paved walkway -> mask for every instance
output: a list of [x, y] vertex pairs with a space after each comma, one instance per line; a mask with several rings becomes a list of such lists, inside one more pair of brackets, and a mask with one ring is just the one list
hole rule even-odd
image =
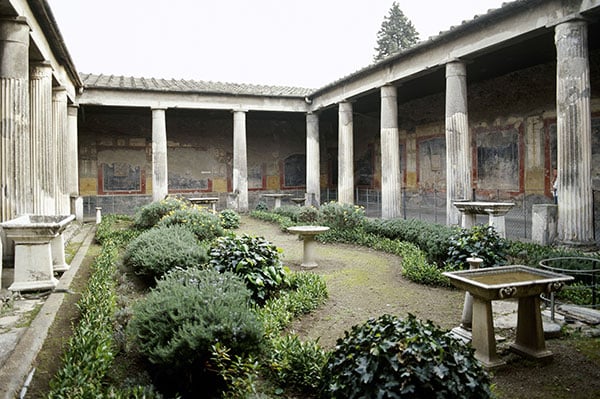
[[59, 283], [55, 291], [33, 295], [29, 294], [18, 295], [6, 290], [12, 284], [14, 268], [2, 268], [2, 282], [0, 292], [0, 399], [12, 399], [19, 397], [23, 386], [28, 384], [28, 377], [33, 374], [32, 364], [41, 348], [47, 335], [48, 330], [51, 325], [69, 287], [94, 237], [95, 224], [89, 223], [72, 223], [64, 232], [66, 245], [74, 245], [79, 247], [70, 264], [71, 268], [59, 277]]

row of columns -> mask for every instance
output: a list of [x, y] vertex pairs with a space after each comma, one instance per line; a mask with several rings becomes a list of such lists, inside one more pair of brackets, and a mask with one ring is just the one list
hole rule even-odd
[[49, 215], [63, 215], [71, 213], [71, 196], [78, 196], [77, 121], [77, 107], [68, 107], [67, 91], [62, 87], [53, 87], [51, 62], [29, 63], [29, 36], [30, 28], [25, 17], [0, 19], [0, 51], [2, 58], [0, 65], [0, 116], [1, 120], [0, 165], [0, 220], [5, 221], [26, 213]]

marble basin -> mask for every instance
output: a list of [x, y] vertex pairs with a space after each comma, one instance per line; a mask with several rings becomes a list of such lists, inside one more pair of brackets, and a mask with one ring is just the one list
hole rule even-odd
[[64, 272], [70, 267], [65, 263], [64, 246], [64, 240], [61, 233], [65, 230], [69, 223], [75, 219], [75, 215], [61, 215], [57, 216], [39, 215], [23, 215], [0, 224], [7, 238], [12, 239], [15, 245], [14, 278], [13, 283], [8, 289], [12, 291], [32, 291], [54, 289], [59, 281], [54, 277], [54, 272]]
[[516, 204], [512, 202], [499, 202], [477, 201], [457, 201], [453, 203], [455, 207], [459, 210], [464, 213], [471, 214], [486, 214], [503, 215], [509, 212]]
[[573, 277], [520, 265], [513, 265], [471, 270], [444, 273], [456, 287], [468, 291], [473, 295], [486, 300], [495, 300], [538, 295], [542, 293], [548, 293], [559, 290], [567, 282], [572, 281]]

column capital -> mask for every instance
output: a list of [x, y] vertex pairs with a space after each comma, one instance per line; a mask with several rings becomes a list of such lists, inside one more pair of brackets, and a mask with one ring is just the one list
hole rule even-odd
[[390, 84], [386, 84], [380, 88], [380, 93], [382, 98], [385, 97], [397, 97], [397, 87]]
[[585, 17], [579, 13], [575, 13], [564, 16], [553, 22], [546, 25], [547, 28], [551, 28], [553, 27], [556, 29], [559, 25], [570, 24], [587, 24], [592, 21], [589, 18]]
[[52, 74], [52, 69], [51, 62], [47, 60], [36, 62], [30, 64], [30, 80], [49, 78]]
[[454, 76], [466, 76], [466, 62], [463, 61], [458, 59], [453, 59], [446, 63], [446, 78]]

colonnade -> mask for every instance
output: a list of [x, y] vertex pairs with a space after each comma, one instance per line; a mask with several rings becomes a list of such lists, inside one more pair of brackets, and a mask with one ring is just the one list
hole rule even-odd
[[49, 61], [30, 62], [30, 28], [26, 19], [22, 17], [0, 19], [0, 51], [2, 58], [0, 65], [0, 116], [1, 122], [0, 161], [0, 221], [5, 221], [22, 214], [64, 215], [73, 213], [70, 197], [78, 195], [77, 118], [77, 107], [68, 105], [67, 90], [54, 81], [52, 65]]

